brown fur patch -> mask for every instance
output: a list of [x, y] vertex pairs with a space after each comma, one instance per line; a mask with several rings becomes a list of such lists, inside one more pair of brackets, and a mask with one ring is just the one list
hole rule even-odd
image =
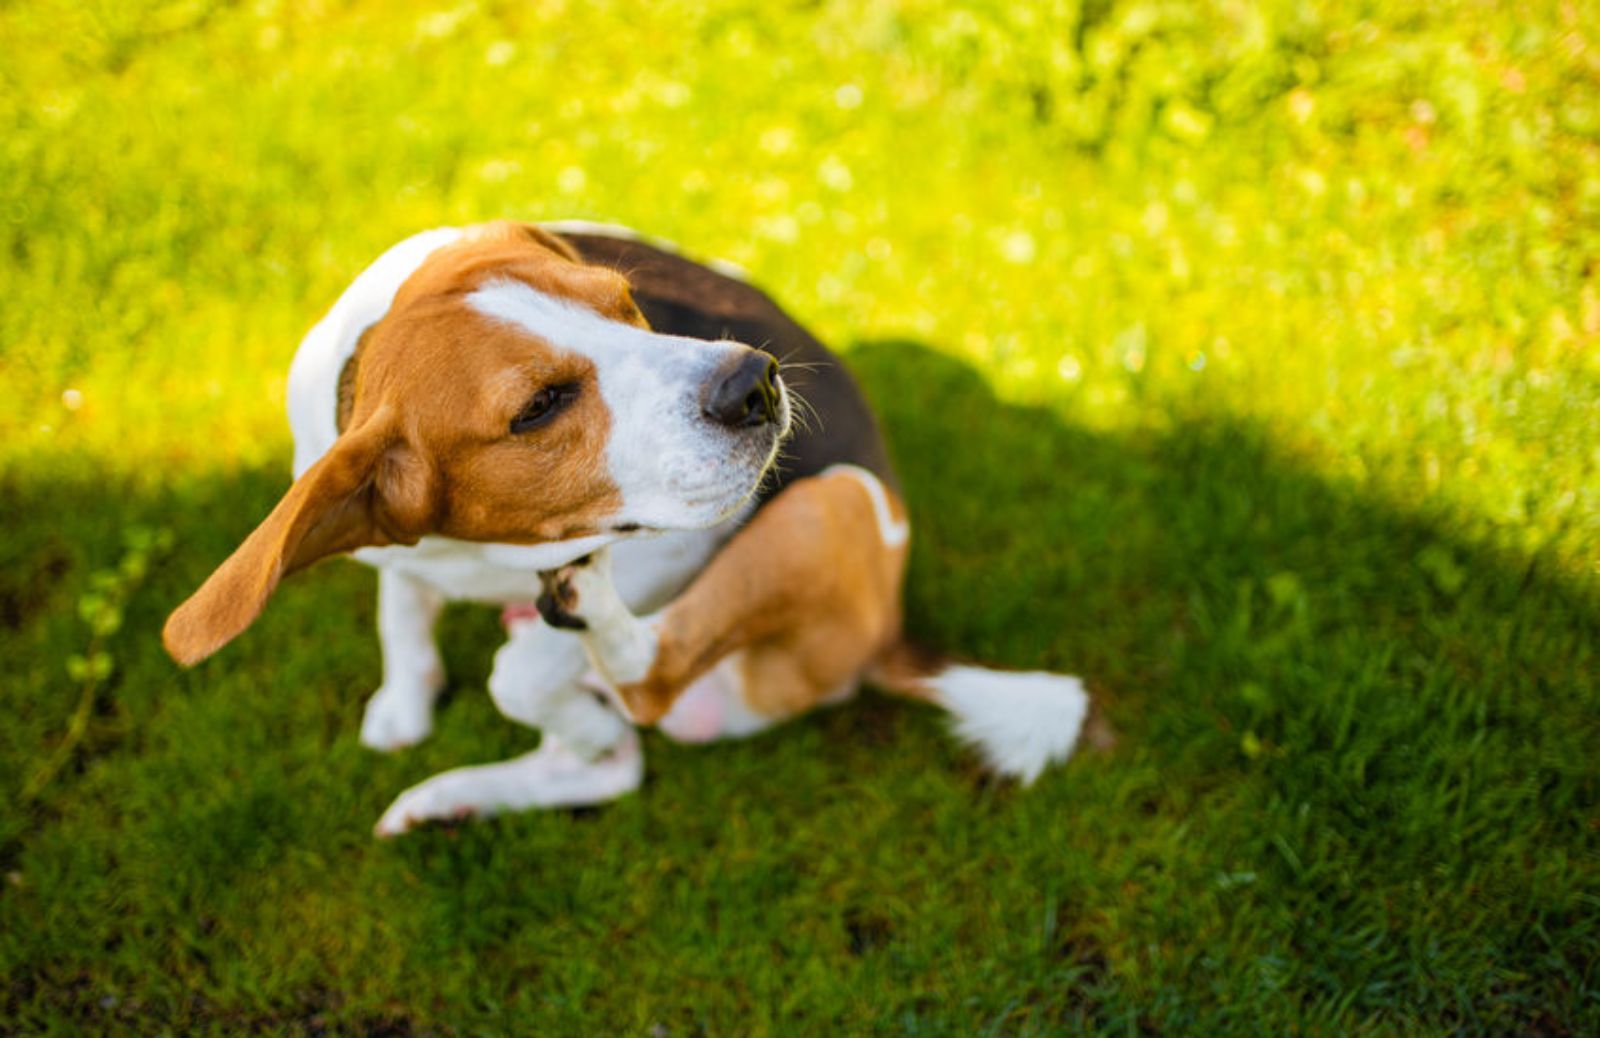
[[[648, 724], [660, 719], [687, 685], [728, 654], [743, 649], [747, 704], [756, 712], [776, 719], [806, 711], [859, 675], [870, 662], [898, 641], [901, 620], [900, 597], [907, 547], [883, 544], [870, 498], [854, 476], [837, 474], [806, 478], [783, 491], [725, 546], [683, 595], [663, 612], [657, 660], [643, 681], [619, 688], [636, 720]], [[904, 507], [890, 494], [891, 511], [903, 517]]]
[[351, 355], [341, 367], [337, 387], [336, 430], [341, 433], [345, 431], [354, 407], [356, 384], [360, 356], [372, 330], [371, 325], [361, 333]]

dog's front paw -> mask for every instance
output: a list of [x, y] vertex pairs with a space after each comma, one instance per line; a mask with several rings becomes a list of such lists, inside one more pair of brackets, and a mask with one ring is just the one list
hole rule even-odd
[[597, 606], [606, 607], [615, 595], [610, 583], [609, 556], [604, 552], [596, 552], [556, 569], [540, 573], [542, 588], [536, 604], [541, 617], [552, 627], [576, 631], [588, 630], [591, 624], [585, 612], [593, 612]]
[[428, 690], [421, 691], [386, 685], [373, 694], [367, 702], [360, 731], [360, 740], [363, 745], [382, 752], [391, 752], [416, 744], [432, 734], [434, 693]]

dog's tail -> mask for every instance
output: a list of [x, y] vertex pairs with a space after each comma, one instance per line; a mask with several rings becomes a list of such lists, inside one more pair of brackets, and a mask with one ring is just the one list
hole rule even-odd
[[1076, 745], [1088, 714], [1089, 699], [1079, 678], [1047, 672], [1007, 672], [956, 662], [902, 641], [883, 653], [866, 672], [866, 681], [887, 692], [931, 703], [951, 712], [955, 734], [976, 749], [991, 770], [1030, 785], [1047, 766], [1067, 760]]

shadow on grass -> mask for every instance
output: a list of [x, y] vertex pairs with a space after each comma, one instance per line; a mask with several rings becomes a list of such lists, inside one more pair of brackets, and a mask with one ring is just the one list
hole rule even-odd
[[[1594, 603], [1522, 559], [1507, 559], [1297, 468], [1252, 427], [1220, 419], [1132, 437], [1099, 435], [996, 399], [976, 371], [914, 342], [860, 343], [849, 357], [885, 421], [915, 518], [907, 626], [918, 639], [995, 663], [1084, 673], [1121, 739], [1115, 754], [1087, 756], [1025, 793], [985, 784], [926, 713], [875, 700], [820, 714], [755, 742], [696, 750], [651, 740], [652, 780], [644, 793], [597, 815], [528, 816], [376, 847], [365, 828], [390, 795], [436, 769], [518, 753], [532, 743], [478, 696], [498, 634], [488, 610], [453, 610], [443, 633], [457, 695], [434, 742], [397, 759], [369, 756], [353, 743], [362, 698], [378, 679], [369, 576], [352, 565], [328, 566], [289, 582], [260, 624], [213, 663], [181, 675], [159, 652], [159, 623], [273, 504], [287, 479], [259, 470], [124, 494], [95, 472], [11, 479], [0, 608], [7, 657], [23, 661], [3, 700], [14, 722], [0, 737], [0, 779], [9, 802], [71, 711], [60, 663], [83, 639], [72, 605], [92, 568], [115, 564], [121, 528], [134, 523], [173, 528], [180, 547], [136, 598], [113, 647], [119, 666], [81, 753], [36, 807], [6, 810], [0, 858], [19, 879], [0, 896], [4, 1018], [106, 1023], [135, 1003], [170, 1024], [281, 1025], [303, 1011], [355, 1023], [394, 1010], [389, 985], [412, 992], [418, 1026], [490, 1020], [486, 1006], [523, 1009], [552, 1027], [604, 1020], [626, 1030], [643, 1010], [684, 1029], [744, 1025], [780, 997], [802, 1000], [814, 1025], [1044, 1032], [1064, 1025], [1229, 1030], [1267, 1019], [1561, 1032], [1595, 1024], [1600, 901]], [[520, 980], [532, 971], [562, 996], [532, 1003]], [[620, 933], [654, 965], [612, 961]], [[685, 970], [710, 987], [684, 994]]]

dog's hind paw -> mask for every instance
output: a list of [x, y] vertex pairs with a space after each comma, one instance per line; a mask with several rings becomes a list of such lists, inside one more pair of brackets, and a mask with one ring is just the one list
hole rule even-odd
[[374, 834], [381, 838], [395, 837], [429, 822], [448, 822], [536, 808], [585, 807], [613, 800], [638, 788], [643, 778], [643, 760], [638, 734], [629, 729], [617, 746], [596, 760], [586, 760], [549, 735], [537, 751], [516, 759], [494, 764], [453, 769], [433, 777], [402, 793], [375, 824]]

